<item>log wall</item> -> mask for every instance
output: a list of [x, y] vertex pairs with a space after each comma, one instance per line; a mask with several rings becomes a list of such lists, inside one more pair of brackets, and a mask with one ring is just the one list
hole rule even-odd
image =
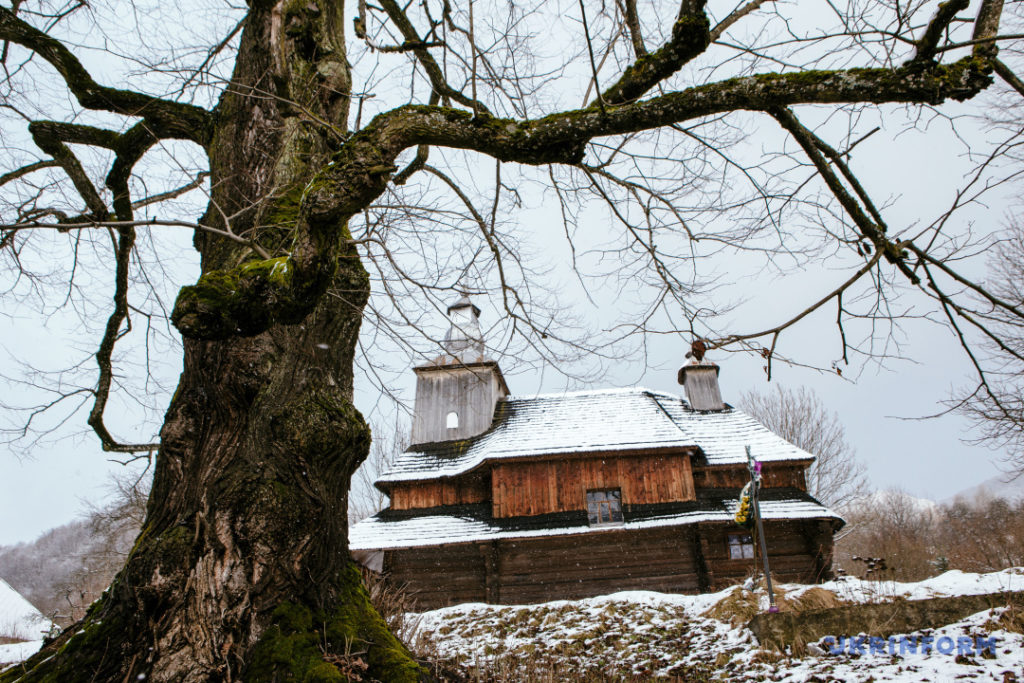
[[391, 508], [395, 510], [403, 510], [417, 508], [428, 508], [437, 506], [486, 502], [490, 498], [491, 488], [489, 478], [477, 476], [463, 478], [416, 482], [405, 484], [394, 484], [390, 492]]
[[384, 569], [395, 584], [405, 586], [417, 601], [417, 609], [429, 609], [471, 601], [511, 604], [541, 602], [557, 599], [575, 599], [624, 590], [650, 590], [666, 592], [695, 593], [702, 589], [692, 527], [600, 532], [581, 535], [509, 540], [426, 548], [386, 551]]
[[[664, 528], [608, 531], [580, 535], [504, 540], [385, 552], [384, 569], [396, 584], [405, 585], [417, 601], [417, 609], [431, 609], [452, 604], [475, 601], [503, 604], [535, 603], [558, 599], [576, 599], [625, 590], [648, 590], [676, 593], [691, 593], [718, 590], [741, 582], [754, 571], [753, 559], [729, 560], [727, 535], [741, 530], [730, 524], [703, 524]], [[779, 581], [811, 583], [829, 578], [821, 563], [831, 557], [831, 534], [828, 522], [817, 520], [765, 523], [773, 577]]]
[[[733, 466], [705, 467], [695, 467], [693, 473], [694, 485], [697, 489], [706, 488], [731, 488], [740, 489], [748, 483], [750, 479], [748, 471], [745, 465], [735, 465]], [[804, 473], [807, 466], [803, 464], [778, 464], [766, 463], [763, 467], [763, 486], [768, 488], [775, 487], [792, 487], [806, 491], [807, 487]]]
[[494, 517], [526, 516], [586, 509], [586, 490], [621, 488], [623, 505], [688, 501], [695, 499], [694, 486], [689, 454], [670, 455], [566, 459], [534, 462], [496, 463], [492, 469], [492, 513]]
[[625, 590], [648, 590], [665, 592], [694, 593], [700, 590], [692, 533], [691, 529], [677, 527], [666, 529], [605, 532], [574, 536], [555, 536], [542, 539], [526, 539], [500, 542], [498, 550], [499, 600], [505, 604], [530, 603], [561, 599], [576, 599]]
[[[818, 520], [803, 521], [765, 521], [764, 526], [773, 578], [779, 581], [812, 583], [825, 579], [822, 575], [820, 537], [818, 533]], [[730, 525], [702, 525], [699, 530], [702, 552], [708, 568], [710, 589], [714, 592], [742, 581], [754, 571], [754, 559], [729, 559], [728, 534], [744, 532], [740, 528]], [[826, 552], [831, 553], [831, 534]]]
[[416, 600], [418, 609], [428, 609], [467, 602], [483, 602], [487, 600], [486, 585], [486, 566], [485, 557], [477, 544], [461, 544], [448, 546], [436, 546], [389, 551], [385, 551], [383, 570], [394, 586], [403, 588]]

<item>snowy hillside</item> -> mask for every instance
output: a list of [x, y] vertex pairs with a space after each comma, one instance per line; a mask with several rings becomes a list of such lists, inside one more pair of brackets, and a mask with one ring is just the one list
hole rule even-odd
[[4, 580], [0, 578], [0, 669], [4, 664], [21, 661], [39, 649], [43, 634], [50, 629], [52, 623], [21, 595], [7, 584]]
[[28, 641], [39, 640], [51, 625], [50, 621], [4, 580], [0, 578], [0, 639]]
[[[419, 635], [442, 660], [469, 671], [480, 668], [505, 680], [652, 680], [672, 678], [688, 681], [714, 680], [829, 681], [944, 681], [953, 679], [1003, 681], [1005, 670], [1024, 676], [1024, 640], [1021, 615], [1001, 609], [989, 610], [917, 635], [932, 638], [937, 648], [927, 654], [877, 652], [829, 654], [829, 641], [809, 645], [803, 652], [784, 654], [759, 649], [755, 636], [742, 625], [767, 602], [763, 590], [751, 593], [738, 587], [712, 594], [688, 596], [643, 592], [625, 592], [590, 599], [521, 606], [466, 604], [420, 614]], [[778, 585], [782, 609], [810, 609], [844, 604], [1024, 590], [1024, 568], [983, 575], [952, 572], [918, 583], [868, 582], [848, 577], [819, 586]], [[995, 639], [995, 654], [965, 656], [939, 651], [969, 635]]]

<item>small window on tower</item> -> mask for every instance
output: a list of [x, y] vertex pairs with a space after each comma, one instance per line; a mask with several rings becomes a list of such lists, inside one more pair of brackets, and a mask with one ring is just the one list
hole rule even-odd
[[446, 421], [448, 429], [454, 429], [458, 428], [459, 424], [459, 418], [457, 413], [453, 411], [448, 413]]
[[617, 489], [605, 490], [587, 491], [586, 496], [588, 515], [590, 525], [617, 524], [623, 522], [621, 506], [621, 490]]

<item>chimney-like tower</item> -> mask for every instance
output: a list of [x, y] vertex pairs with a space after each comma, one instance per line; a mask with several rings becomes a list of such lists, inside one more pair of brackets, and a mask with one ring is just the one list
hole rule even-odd
[[718, 411], [726, 408], [721, 396], [718, 378], [720, 369], [718, 365], [707, 361], [695, 360], [679, 369], [678, 375], [678, 383], [684, 386], [687, 399], [692, 409], [700, 411]]
[[449, 355], [465, 362], [483, 361], [484, 352], [484, 344], [479, 324], [480, 309], [471, 302], [468, 297], [463, 296], [455, 303], [448, 307], [447, 311], [451, 324], [444, 340], [444, 347]]
[[417, 384], [411, 440], [415, 444], [438, 442], [468, 438], [481, 434], [491, 426], [497, 401], [509, 394], [507, 386], [497, 362], [486, 357], [484, 343], [479, 323], [480, 309], [464, 296], [448, 308], [450, 326], [443, 343], [445, 352], [429, 363], [414, 368], [417, 378]]

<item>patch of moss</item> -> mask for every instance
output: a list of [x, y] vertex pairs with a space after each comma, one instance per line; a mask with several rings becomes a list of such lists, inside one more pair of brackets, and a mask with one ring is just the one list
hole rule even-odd
[[195, 285], [182, 287], [172, 314], [172, 321], [184, 336], [203, 339], [222, 339], [233, 335], [248, 336], [260, 333], [273, 323], [293, 324], [298, 322], [315, 306], [318, 278], [298, 286], [294, 277], [295, 267], [290, 257], [284, 256], [270, 259], [249, 261], [229, 271], [216, 270], [203, 274]]
[[254, 648], [244, 679], [257, 683], [289, 680], [307, 683], [330, 683], [347, 680], [335, 662], [357, 655], [364, 658], [368, 665], [367, 675], [377, 680], [399, 683], [423, 680], [427, 672], [415, 662], [411, 654], [387, 629], [382, 618], [373, 610], [357, 569], [350, 562], [341, 573], [335, 607], [327, 610], [291, 603], [280, 604], [273, 612], [270, 625]]

